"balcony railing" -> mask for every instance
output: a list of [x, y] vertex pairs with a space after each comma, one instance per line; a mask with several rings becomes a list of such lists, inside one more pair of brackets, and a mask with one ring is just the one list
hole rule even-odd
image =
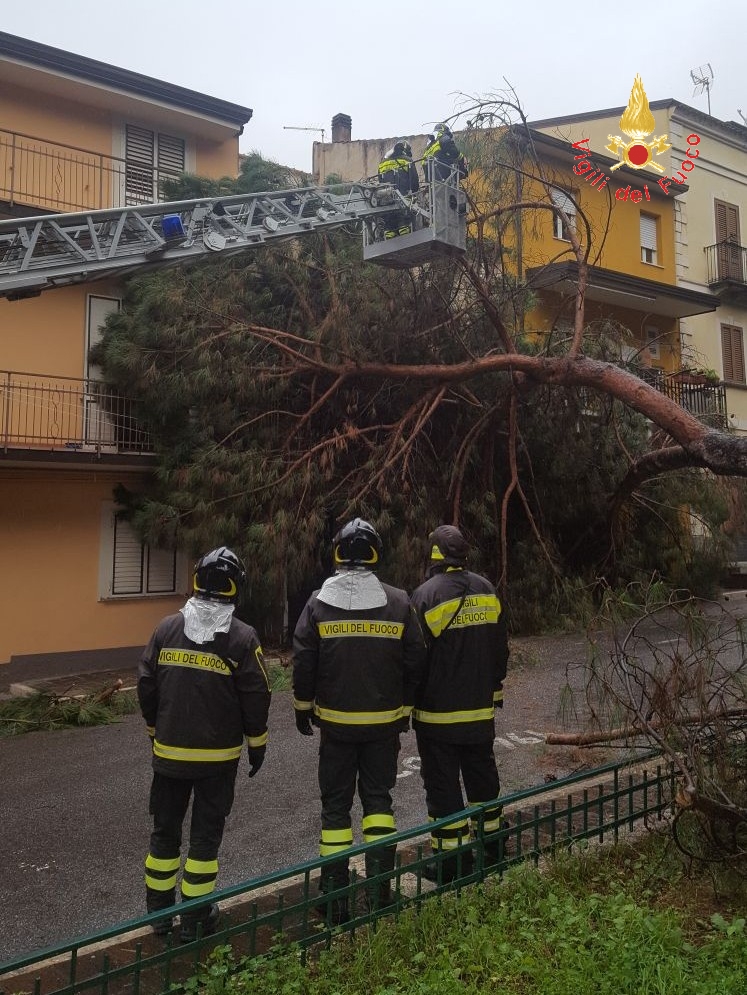
[[132, 400], [121, 396], [109, 386], [98, 381], [58, 377], [44, 377], [10, 371], [0, 371], [0, 444], [4, 452], [21, 449], [43, 452], [85, 452], [99, 454], [140, 454], [152, 452], [149, 436], [137, 423], [134, 417]]
[[635, 366], [632, 371], [639, 377], [673, 400], [696, 417], [716, 428], [725, 428], [728, 422], [727, 415], [726, 388], [721, 382], [707, 382], [700, 376], [685, 370], [678, 371], [672, 374], [667, 374], [660, 370]]
[[41, 138], [0, 129], [0, 200], [8, 203], [11, 208], [29, 208], [29, 214], [45, 211], [66, 213], [127, 206], [160, 201], [161, 179], [179, 174], [157, 169], [144, 164]]
[[722, 241], [705, 248], [707, 265], [707, 282], [709, 286], [728, 284], [747, 285], [747, 249], [735, 242], [729, 241]]

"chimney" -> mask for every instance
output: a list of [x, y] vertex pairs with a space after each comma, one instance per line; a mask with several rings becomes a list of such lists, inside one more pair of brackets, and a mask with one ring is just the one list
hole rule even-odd
[[348, 143], [351, 141], [352, 127], [352, 120], [350, 116], [343, 113], [337, 113], [332, 120], [332, 143]]

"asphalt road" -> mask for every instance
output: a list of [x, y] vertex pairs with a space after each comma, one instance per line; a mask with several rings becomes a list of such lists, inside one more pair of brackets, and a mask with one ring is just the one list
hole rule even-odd
[[[0, 739], [0, 963], [144, 914], [143, 863], [150, 835], [147, 801], [151, 775], [149, 741], [139, 714], [110, 726], [39, 733]], [[245, 756], [240, 764], [235, 803], [221, 847], [218, 887], [227, 887], [318, 856], [319, 807], [316, 771], [318, 740], [300, 736], [295, 728], [290, 691], [274, 693], [267, 758], [259, 774], [249, 781]], [[588, 644], [582, 636], [513, 640], [513, 662], [506, 685], [506, 705], [498, 715], [498, 735], [495, 746], [504, 794], [600, 764], [619, 754], [613, 751], [547, 747], [542, 739], [547, 732], [576, 727], [578, 718], [568, 714], [566, 686], [569, 678], [578, 691], [583, 681]], [[394, 804], [399, 829], [425, 824], [426, 814], [414, 733], [403, 734]], [[359, 842], [360, 810], [356, 810], [353, 825]]]

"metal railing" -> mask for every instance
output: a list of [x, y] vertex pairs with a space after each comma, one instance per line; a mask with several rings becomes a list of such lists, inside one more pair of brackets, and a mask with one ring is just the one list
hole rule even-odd
[[12, 371], [0, 371], [0, 446], [4, 452], [15, 449], [32, 449], [42, 451], [86, 451], [114, 453], [150, 453], [152, 449], [148, 433], [136, 423], [133, 401], [118, 394], [114, 388], [95, 380], [63, 377], [46, 377]]
[[[350, 884], [325, 896], [325, 902], [347, 896], [351, 915], [350, 921], [336, 928], [314, 913], [320, 902], [316, 879], [319, 869], [340, 859], [340, 854], [298, 865], [174, 907], [174, 914], [218, 900], [222, 901], [222, 926], [217, 933], [179, 946], [170, 934], [165, 940], [154, 935], [150, 928], [168, 909], [0, 964], [0, 995], [21, 991], [35, 995], [69, 995], [86, 992], [110, 995], [161, 995], [173, 990], [195, 974], [201, 959], [216, 945], [230, 944], [237, 963], [244, 957], [282, 951], [291, 941], [304, 953], [311, 946], [328, 945], [339, 931], [352, 933], [386, 915], [398, 916], [406, 907], [419, 908], [429, 897], [501, 874], [512, 865], [528, 860], [537, 863], [542, 855], [590, 839], [616, 842], [621, 834], [650, 819], [660, 818], [672, 810], [677, 776], [676, 769], [649, 752], [634, 767], [621, 762], [501, 798], [509, 823], [491, 836], [482, 832], [485, 813], [496, 807], [491, 802], [389, 837], [387, 841], [399, 844], [394, 874], [393, 905], [380, 909], [365, 900], [369, 889], [389, 878], [389, 873], [366, 879], [352, 873]], [[427, 837], [431, 831], [463, 818], [470, 820], [476, 832], [473, 839], [436, 857], [456, 857], [459, 875], [454, 882], [432, 884], [424, 875], [425, 864], [433, 859]], [[355, 867], [377, 844], [363, 844], [345, 851]], [[487, 866], [485, 849], [499, 844], [499, 862]]]
[[716, 428], [725, 428], [728, 423], [726, 389], [722, 382], [702, 382], [703, 378], [684, 370], [669, 374], [653, 368], [634, 366], [632, 371], [646, 382], [701, 420]]
[[705, 247], [707, 270], [707, 282], [709, 286], [727, 283], [747, 284], [747, 249], [735, 242], [729, 241], [722, 241]]
[[29, 215], [40, 211], [71, 212], [113, 208], [161, 201], [161, 180], [177, 174], [99, 152], [20, 133], [0, 129], [0, 201], [6, 201], [10, 207], [29, 207]]

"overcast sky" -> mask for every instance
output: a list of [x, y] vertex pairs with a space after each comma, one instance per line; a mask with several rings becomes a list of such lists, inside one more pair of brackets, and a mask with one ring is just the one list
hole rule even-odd
[[[485, 95], [505, 88], [504, 76], [517, 92], [530, 120], [626, 105], [636, 73], [640, 72], [649, 101], [672, 97], [707, 111], [706, 93], [694, 95], [690, 71], [710, 63], [714, 75], [710, 106], [714, 117], [739, 121], [738, 108], [747, 115], [747, 83], [740, 83], [744, 76], [747, 12], [746, 0], [679, 0], [613, 4], [573, 0], [525, 0], [509, 4], [502, 0], [412, 0], [408, 3], [335, 3], [328, 0], [107, 0], [0, 0], [0, 30], [253, 108], [254, 113], [241, 138], [241, 152], [257, 151], [283, 164], [310, 171], [313, 140], [331, 140], [331, 118], [340, 111], [352, 116], [352, 139], [418, 134], [459, 108], [459, 95]], [[307, 131], [286, 130], [287, 125], [312, 129]]]

